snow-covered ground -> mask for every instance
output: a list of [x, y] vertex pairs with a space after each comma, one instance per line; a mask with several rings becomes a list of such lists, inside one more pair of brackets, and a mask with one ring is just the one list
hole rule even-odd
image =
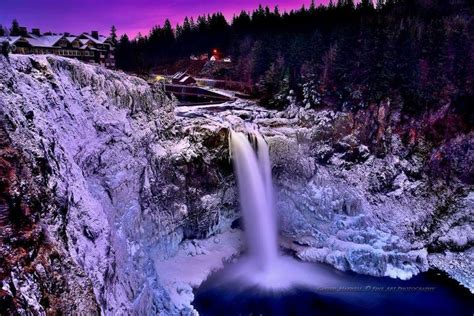
[[206, 239], [200, 240], [191, 240], [183, 242], [179, 247], [177, 253], [171, 258], [164, 260], [156, 260], [155, 263], [156, 270], [164, 287], [168, 290], [172, 302], [177, 306], [182, 309], [190, 306], [194, 298], [193, 289], [198, 287], [214, 272], [223, 268], [225, 262], [228, 262], [240, 253], [242, 246], [242, 232], [239, 230], [230, 230]]

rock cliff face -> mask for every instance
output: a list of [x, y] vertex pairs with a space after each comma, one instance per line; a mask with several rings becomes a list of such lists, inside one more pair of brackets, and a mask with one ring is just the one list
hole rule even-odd
[[[2, 298], [20, 311], [52, 312], [56, 309], [66, 312], [98, 310], [108, 313], [138, 313], [152, 310], [173, 314], [177, 312], [154, 269], [154, 260], [173, 256], [183, 238], [207, 237], [233, 217], [235, 198], [226, 193], [233, 181], [225, 181], [231, 175], [227, 155], [220, 154], [214, 143], [226, 143], [225, 133], [218, 129], [196, 135], [175, 124], [172, 104], [159, 87], [152, 88], [143, 80], [71, 60], [53, 57], [12, 56], [10, 65], [2, 58], [0, 70], [0, 92], [2, 132], [2, 192], [2, 252], [19, 252], [11, 257], [2, 272]], [[50, 297], [64, 299], [60, 306], [44, 303]], [[64, 286], [47, 283], [57, 275]], [[8, 231], [12, 218], [22, 223]], [[71, 293], [65, 297], [62, 292]]]
[[60, 204], [50, 198], [52, 191], [44, 185], [41, 166], [33, 166], [20, 150], [14, 146], [5, 129], [5, 123], [2, 119], [0, 130], [0, 278], [1, 282], [0, 297], [0, 313], [13, 315], [18, 313], [23, 314], [33, 313], [39, 314], [45, 311], [52, 313], [60, 312], [69, 313], [81, 310], [85, 313], [92, 314], [99, 312], [99, 307], [96, 303], [90, 280], [84, 272], [73, 262], [62, 244], [49, 239], [40, 219], [44, 213], [61, 214], [64, 210]]
[[304, 234], [303, 245], [292, 246], [302, 259], [326, 262], [344, 270], [352, 270], [359, 273], [406, 278], [432, 267], [441, 268], [473, 291], [474, 274], [468, 263], [473, 260], [473, 191], [474, 133], [469, 123], [473, 116], [461, 117], [452, 103], [432, 113], [426, 113], [421, 120], [407, 125], [400, 122], [401, 109], [388, 101], [357, 112], [336, 112], [329, 110], [313, 110], [290, 107], [283, 116], [290, 117], [294, 128], [288, 129], [284, 119], [276, 120], [268, 125], [269, 140], [275, 142], [273, 149], [284, 153], [273, 155], [278, 173], [282, 205], [280, 209], [288, 233], [301, 245]]
[[[155, 311], [163, 314], [192, 313], [192, 286], [197, 286], [210, 273], [239, 253], [241, 245], [238, 230], [230, 228], [239, 216], [235, 184], [227, 146], [228, 128], [247, 129], [246, 123], [256, 124], [269, 142], [278, 197], [278, 208], [282, 231], [282, 246], [292, 250], [302, 260], [326, 262], [339, 269], [374, 275], [406, 278], [432, 267], [442, 268], [472, 290], [473, 230], [473, 136], [470, 127], [435, 144], [418, 135], [420, 128], [399, 130], [397, 111], [388, 104], [377, 105], [358, 113], [303, 109], [293, 106], [283, 112], [268, 111], [243, 102], [213, 107], [176, 109], [159, 86], [152, 87], [140, 79], [71, 60], [49, 56], [12, 56], [10, 63], [0, 58], [0, 257], [1, 305], [5, 312], [77, 312], [115, 314], [141, 314]], [[434, 113], [428, 120], [443, 114]]]

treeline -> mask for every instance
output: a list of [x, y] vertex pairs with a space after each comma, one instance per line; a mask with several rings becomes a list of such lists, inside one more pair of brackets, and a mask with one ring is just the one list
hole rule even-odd
[[26, 35], [26, 31], [21, 29], [19, 22], [15, 19], [12, 22], [11, 27], [9, 28], [6, 27], [1, 24], [0, 25], [0, 36], [22, 36]]
[[182, 25], [178, 25], [173, 29], [169, 20], [166, 20], [163, 26], [157, 26], [153, 27], [148, 35], [144, 36], [140, 34], [134, 39], [130, 40], [126, 34], [119, 39], [119, 44], [116, 51], [118, 67], [127, 71], [142, 72], [148, 72], [152, 67], [175, 61], [181, 58], [189, 58], [191, 54], [196, 54], [208, 53], [212, 48], [227, 49], [231, 42], [231, 27], [226, 20], [222, 13], [214, 13], [216, 14], [205, 16], [199, 16], [195, 22], [193, 18], [185, 18]]
[[369, 0], [363, 0], [356, 5], [352, 0], [342, 0], [325, 6], [310, 5], [299, 10], [282, 13], [276, 8], [260, 7], [251, 13], [243, 12], [233, 18], [229, 25], [221, 13], [199, 17], [196, 21], [186, 18], [183, 24], [173, 29], [168, 20], [163, 27], [154, 27], [148, 35], [131, 40], [125, 35], [120, 38], [117, 50], [117, 65], [124, 70], [139, 72], [146, 71], [156, 66], [203, 53], [207, 53], [216, 48], [228, 55], [232, 56], [234, 67], [229, 79], [238, 80], [254, 84], [263, 104], [275, 107], [284, 107], [290, 92], [300, 101], [311, 106], [319, 105], [322, 99], [344, 100], [346, 107], [364, 106], [362, 100], [380, 100], [388, 96], [401, 99], [408, 111], [418, 111], [448, 98], [460, 98], [464, 100], [473, 100], [474, 80], [474, 6], [471, 0], [389, 0], [373, 3]]

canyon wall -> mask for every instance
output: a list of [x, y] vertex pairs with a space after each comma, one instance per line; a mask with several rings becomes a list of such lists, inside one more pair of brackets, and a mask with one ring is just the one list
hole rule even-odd
[[473, 291], [473, 273], [469, 267], [473, 257], [473, 180], [474, 141], [472, 127], [454, 133], [437, 142], [429, 141], [430, 125], [447, 123], [456, 115], [449, 106], [435, 113], [426, 113], [425, 123], [407, 126], [399, 123], [400, 109], [388, 101], [357, 112], [303, 109], [293, 105], [286, 112], [277, 114], [280, 118], [259, 122], [273, 150], [274, 171], [280, 191], [280, 215], [284, 232], [294, 242], [287, 244], [303, 260], [325, 262], [344, 270], [350, 270], [365, 274], [405, 278], [434, 267], [442, 269]]
[[[13, 56], [9, 63], [2, 57], [0, 71], [0, 87], [2, 146], [1, 250], [8, 263], [1, 270], [2, 298], [8, 309], [29, 312], [83, 312], [98, 310], [108, 313], [136, 313], [152, 311], [173, 314], [177, 311], [164, 290], [154, 269], [153, 259], [172, 257], [183, 238], [203, 238], [218, 230], [220, 225], [232, 220], [235, 212], [232, 182], [225, 180], [231, 176], [227, 155], [217, 153], [213, 143], [226, 143], [226, 134], [218, 129], [197, 135], [175, 124], [172, 103], [160, 87], [151, 87], [143, 80], [77, 61], [49, 56]], [[221, 169], [222, 160], [227, 167]]]
[[[160, 86], [151, 86], [141, 79], [72, 60], [50, 56], [12, 56], [10, 62], [0, 57], [0, 208], [1, 312], [70, 313], [140, 314], [158, 311], [162, 314], [192, 313], [192, 293], [173, 283], [163, 282], [164, 274], [156, 267], [171, 266], [179, 272], [188, 268], [169, 265], [182, 256], [196, 256], [205, 261], [217, 244], [225, 246], [229, 231], [238, 224], [237, 192], [228, 150], [228, 129], [249, 130], [248, 124], [256, 124], [270, 145], [282, 236], [281, 245], [303, 260], [329, 263], [339, 269], [379, 276], [406, 278], [432, 267], [439, 267], [472, 290], [473, 230], [473, 137], [471, 127], [442, 137], [435, 143], [427, 139], [428, 131], [417, 125], [399, 124], [401, 112], [388, 100], [357, 112], [299, 108], [294, 102], [287, 110], [279, 112], [262, 109], [247, 101], [240, 101], [215, 108], [176, 108]], [[427, 114], [425, 127], [436, 126], [447, 120], [457, 119], [448, 105], [445, 110]], [[213, 263], [201, 279], [220, 266]], [[188, 297], [185, 304], [178, 304], [180, 294]], [[238, 243], [228, 256], [236, 255], [240, 250]]]

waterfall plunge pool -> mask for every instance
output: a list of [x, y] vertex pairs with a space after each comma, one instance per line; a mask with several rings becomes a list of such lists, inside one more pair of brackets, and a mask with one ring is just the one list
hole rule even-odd
[[[284, 290], [265, 290], [257, 286], [249, 287], [243, 285], [238, 282], [226, 282], [226, 269], [216, 272], [198, 288], [194, 292], [195, 297], [193, 305], [201, 316], [234, 315], [244, 316], [249, 315], [273, 315], [277, 316], [296, 315], [415, 315], [461, 315], [472, 316], [474, 311], [474, 295], [442, 272], [433, 270], [420, 274], [408, 280], [393, 279], [386, 277], [374, 277], [348, 272], [342, 272], [324, 264], [311, 264], [319, 275], [322, 271], [325, 275], [341, 282], [339, 286], [333, 285], [326, 287], [322, 283], [313, 288], [297, 286]], [[288, 275], [293, 272], [287, 271]]]

